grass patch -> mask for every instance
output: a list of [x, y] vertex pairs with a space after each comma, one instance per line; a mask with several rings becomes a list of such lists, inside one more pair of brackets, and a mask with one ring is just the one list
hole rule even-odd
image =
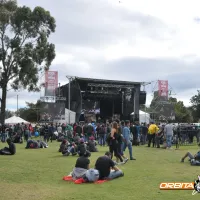
[[[59, 152], [58, 154], [59, 143], [53, 142], [48, 149], [27, 150], [24, 148], [26, 144], [17, 144], [17, 154], [14, 156], [0, 156], [0, 199], [3, 200], [41, 200], [71, 200], [75, 199], [100, 200], [120, 200], [124, 199], [129, 200], [141, 199], [150, 200], [155, 200], [159, 199], [166, 200], [174, 199], [179, 200], [192, 198], [193, 199], [199, 199], [199, 195], [193, 196], [191, 195], [192, 191], [160, 191], [159, 186], [160, 182], [192, 182], [200, 172], [200, 167], [192, 167], [187, 161], [184, 163], [180, 163], [180, 159], [188, 150], [192, 153], [196, 153], [198, 146], [190, 146], [180, 147], [180, 150], [167, 150], [152, 148], [147, 148], [142, 146], [138, 147], [133, 147], [134, 155], [137, 159], [136, 161], [130, 161], [125, 165], [119, 167], [124, 171], [125, 175], [123, 178], [117, 179], [100, 185], [90, 184], [75, 185], [75, 184], [62, 181], [62, 177], [70, 172], [74, 166], [77, 157], [63, 157]], [[90, 159], [91, 161], [91, 167], [93, 167], [98, 156], [103, 155], [107, 148], [103, 146], [98, 153], [93, 153]], [[5, 144], [0, 143], [0, 148], [4, 148]]]

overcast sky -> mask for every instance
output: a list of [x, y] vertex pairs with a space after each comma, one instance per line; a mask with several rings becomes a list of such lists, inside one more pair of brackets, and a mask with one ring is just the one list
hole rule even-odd
[[[157, 89], [156, 80], [168, 80], [173, 94], [180, 100], [184, 101], [185, 105], [189, 105], [190, 97], [194, 95], [199, 87], [200, 63], [200, 14], [199, 10], [200, 4], [200, 0], [139, 0], [120, 0], [100, 0], [61, 0], [57, 1], [53, 0], [18, 0], [18, 4], [32, 7], [41, 6], [50, 11], [51, 15], [55, 17], [57, 26], [55, 34], [51, 35], [51, 40], [56, 46], [56, 58], [51, 66], [51, 70], [56, 70], [59, 74], [59, 82], [63, 84], [67, 83], [66, 75], [110, 79], [133, 81], [152, 81], [152, 84], [146, 87], [148, 94], [147, 105], [150, 104], [152, 97], [152, 91]], [[19, 93], [19, 107], [25, 106], [25, 101], [34, 102], [42, 96], [42, 92], [28, 94], [25, 90]], [[7, 109], [16, 110], [17, 93], [10, 90], [8, 93]]]

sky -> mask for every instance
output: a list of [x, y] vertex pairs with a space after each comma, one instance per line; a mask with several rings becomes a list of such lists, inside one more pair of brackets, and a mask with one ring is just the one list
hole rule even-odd
[[[26, 5], [32, 8], [39, 6], [43, 7], [50, 12], [52, 16], [56, 19], [57, 28], [55, 33], [51, 35], [50, 41], [56, 45], [56, 57], [50, 69], [58, 71], [59, 77], [59, 81], [62, 85], [67, 83], [66, 75], [117, 80], [151, 82], [146, 88], [147, 94], [147, 105], [150, 105], [153, 93], [158, 87], [157, 80], [168, 80], [170, 89], [174, 97], [184, 102], [186, 106], [190, 106], [190, 98], [197, 93], [197, 89], [199, 89], [200, 49], [200, 15], [199, 10], [200, 4], [200, 0], [161, 0], [120, 0], [80, 0], [61, 0], [57, 1], [51, 0], [17, 0], [20, 6]], [[29, 93], [26, 91], [21, 91], [15, 92], [11, 90], [8, 91], [7, 108], [14, 111], [17, 107], [17, 94], [18, 96], [19, 107], [24, 107], [27, 102], [35, 102], [44, 95], [42, 90], [40, 93]]]

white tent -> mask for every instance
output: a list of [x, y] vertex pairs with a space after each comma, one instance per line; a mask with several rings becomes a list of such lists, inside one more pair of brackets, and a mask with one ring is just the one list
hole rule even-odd
[[[150, 120], [150, 114], [142, 111], [140, 109], [139, 114], [139, 119], [140, 123], [144, 123], [149, 124]], [[130, 114], [133, 115], [134, 115], [134, 111], [133, 113]]]
[[30, 123], [21, 118], [16, 116], [14, 116], [5, 120], [5, 124], [16, 124], [21, 123], [28, 124]]

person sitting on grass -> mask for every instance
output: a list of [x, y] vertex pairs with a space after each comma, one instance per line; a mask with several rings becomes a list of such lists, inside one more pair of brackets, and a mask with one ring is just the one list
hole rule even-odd
[[88, 151], [86, 151], [84, 155], [78, 158], [76, 162], [75, 167], [72, 172], [71, 175], [74, 181], [75, 180], [80, 179], [80, 178], [84, 178], [86, 173], [89, 168], [90, 161], [89, 158], [91, 155], [92, 154]]
[[96, 138], [92, 137], [94, 136], [90, 137], [88, 142], [87, 145], [87, 149], [91, 152], [98, 152], [98, 150], [96, 146], [97, 145], [94, 139]]
[[67, 141], [66, 144], [65, 148], [62, 152], [63, 156], [69, 156], [71, 154], [73, 156], [77, 155], [77, 147], [75, 143], [74, 142], [70, 143]]
[[67, 140], [63, 139], [60, 145], [60, 147], [58, 151], [60, 152], [64, 152], [66, 150], [67, 146]]
[[188, 156], [189, 158], [189, 162], [190, 160], [191, 164], [196, 163], [196, 164], [200, 164], [200, 151], [198, 152], [193, 156], [190, 152], [187, 152], [185, 155], [181, 160], [181, 162], [185, 162], [184, 161]]
[[85, 153], [87, 149], [87, 145], [85, 143], [83, 138], [81, 138], [78, 145], [78, 152], [79, 156], [83, 156]]
[[113, 160], [111, 159], [112, 155], [110, 152], [106, 152], [105, 155], [98, 158], [95, 165], [95, 169], [99, 171], [99, 180], [111, 180], [120, 177], [124, 176], [124, 173], [117, 167], [116, 166]]
[[12, 138], [13, 142], [13, 143], [17, 143], [22, 144], [23, 142], [23, 140], [20, 133], [15, 133], [15, 135], [13, 135], [13, 140]]
[[7, 143], [9, 146], [10, 147], [6, 147], [0, 150], [0, 155], [15, 155], [16, 153], [16, 148], [15, 144], [10, 140], [12, 139], [7, 139]]
[[76, 133], [73, 139], [73, 141], [74, 141], [76, 145], [78, 145], [81, 138], [79, 138], [81, 137], [77, 134]]

